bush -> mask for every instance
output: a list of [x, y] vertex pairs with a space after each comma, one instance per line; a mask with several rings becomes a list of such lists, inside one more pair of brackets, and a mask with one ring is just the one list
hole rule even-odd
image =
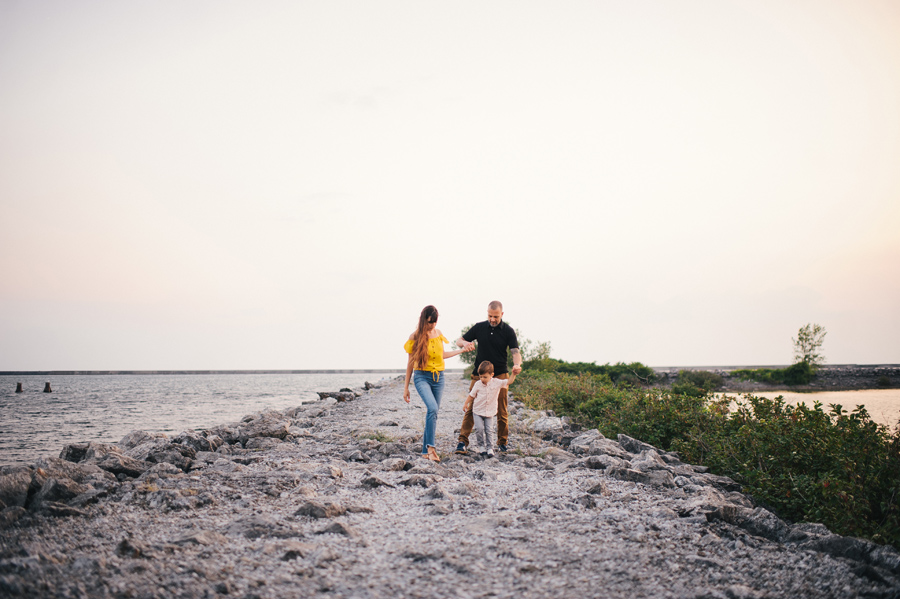
[[810, 383], [814, 376], [814, 371], [812, 366], [806, 362], [799, 362], [783, 369], [756, 369], [750, 370], [746, 369], [736, 370], [732, 373], [743, 380], [752, 380], [772, 384], [801, 385]]
[[703, 397], [714, 391], [722, 386], [724, 381], [722, 376], [712, 372], [706, 371], [700, 371], [680, 370], [678, 376], [677, 381], [672, 386], [672, 393], [680, 395], [688, 395], [694, 397]]
[[862, 406], [849, 413], [835, 405], [826, 413], [820, 404], [790, 406], [780, 397], [773, 400], [746, 395], [731, 412], [728, 398], [705, 395], [701, 397], [664, 390], [615, 386], [607, 374], [526, 371], [516, 383], [516, 391], [530, 407], [554, 411], [559, 415], [570, 416], [581, 425], [598, 428], [608, 438], [623, 433], [669, 451], [678, 451], [687, 462], [709, 466], [712, 472], [733, 477], [752, 496], [788, 520], [821, 522], [838, 534], [863, 537], [900, 547], [900, 426], [893, 433], [873, 422]]
[[639, 362], [598, 365], [593, 362], [589, 363], [583, 362], [567, 362], [548, 357], [539, 359], [527, 360], [522, 364], [525, 371], [534, 371], [553, 372], [569, 374], [579, 374], [606, 375], [613, 383], [634, 386], [651, 382], [655, 377], [653, 369]]

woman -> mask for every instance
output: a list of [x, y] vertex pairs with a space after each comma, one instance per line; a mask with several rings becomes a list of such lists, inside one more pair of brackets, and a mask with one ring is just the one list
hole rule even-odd
[[428, 305], [421, 311], [416, 331], [410, 337], [403, 347], [409, 355], [406, 372], [403, 397], [406, 402], [410, 402], [409, 382], [412, 375], [415, 388], [427, 407], [422, 452], [422, 456], [436, 462], [441, 462], [435, 448], [435, 433], [439, 408], [444, 385], [444, 359], [463, 353], [465, 349], [449, 352], [444, 351], [443, 344], [449, 342], [436, 327], [438, 312], [434, 306]]

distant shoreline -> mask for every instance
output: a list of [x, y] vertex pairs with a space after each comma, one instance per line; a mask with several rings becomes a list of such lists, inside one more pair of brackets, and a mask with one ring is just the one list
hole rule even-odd
[[[406, 372], [401, 367], [392, 369], [227, 369], [223, 370], [211, 369], [163, 370], [46, 370], [24, 371], [0, 371], [0, 376], [77, 376], [100, 375], [210, 375], [235, 374], [393, 374]], [[719, 372], [723, 374], [742, 369], [780, 369], [790, 365], [748, 365], [744, 366], [658, 366], [650, 367], [663, 378], [675, 377], [680, 370], [689, 370]], [[893, 369], [900, 368], [900, 364], [828, 364], [820, 366], [821, 371], [848, 370]], [[447, 368], [446, 373], [463, 373], [465, 368]]]
[[[405, 373], [404, 369], [322, 369], [300, 370], [282, 370], [260, 369], [258, 370], [64, 370], [42, 371], [0, 371], [0, 376], [71, 376], [94, 375], [202, 375], [241, 374], [366, 374], [371, 373], [380, 374]], [[447, 372], [463, 372], [463, 369], [447, 369]]]

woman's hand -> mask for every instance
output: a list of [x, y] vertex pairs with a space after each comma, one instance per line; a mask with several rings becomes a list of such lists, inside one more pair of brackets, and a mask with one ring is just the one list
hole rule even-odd
[[404, 390], [403, 395], [403, 399], [404, 399], [406, 403], [410, 403], [410, 392], [408, 387], [405, 387]]

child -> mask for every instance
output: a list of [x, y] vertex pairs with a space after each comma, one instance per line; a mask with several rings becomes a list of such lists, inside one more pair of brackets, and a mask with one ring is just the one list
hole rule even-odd
[[472, 408], [477, 442], [482, 448], [481, 456], [494, 457], [493, 448], [496, 416], [498, 409], [498, 397], [501, 389], [505, 388], [515, 380], [515, 374], [510, 374], [509, 379], [497, 379], [493, 378], [494, 368], [490, 361], [483, 361], [478, 367], [479, 380], [475, 383], [466, 400], [463, 409], [464, 413]]

